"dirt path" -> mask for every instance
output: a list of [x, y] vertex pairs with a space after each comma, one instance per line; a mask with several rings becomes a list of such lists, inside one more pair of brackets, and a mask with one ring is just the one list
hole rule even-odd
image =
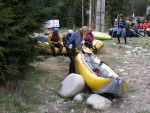
[[[143, 47], [141, 50], [137, 51], [134, 54], [132, 51], [134, 48], [131, 46], [122, 46], [126, 48], [124, 54], [118, 55], [117, 54], [117, 58], [122, 60], [123, 62], [114, 69], [119, 75], [129, 81], [127, 92], [122, 96], [122, 98], [115, 100], [114, 101], [111, 108], [108, 110], [104, 112], [107, 113], [150, 113], [150, 51], [144, 51]], [[129, 50], [127, 53], [129, 54], [127, 54], [125, 53], [128, 49], [131, 50], [131, 55]]]

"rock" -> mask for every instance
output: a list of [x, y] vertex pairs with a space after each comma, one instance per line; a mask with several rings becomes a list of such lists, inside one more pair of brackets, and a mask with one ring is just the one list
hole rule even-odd
[[133, 53], [137, 53], [139, 49], [139, 47], [137, 47], [132, 50]]
[[76, 102], [81, 103], [83, 100], [83, 94], [81, 93], [77, 95], [73, 98]]
[[68, 98], [73, 97], [78, 94], [82, 92], [83, 91], [85, 86], [85, 82], [82, 76], [78, 74], [69, 74], [71, 75], [67, 75], [69, 76], [63, 80], [61, 84], [61, 87], [58, 93], [59, 93], [60, 96]]
[[125, 61], [126, 62], [122, 62], [125, 64], [129, 64], [129, 62]]
[[117, 69], [121, 72], [124, 72], [126, 70], [122, 69]]
[[94, 109], [101, 110], [105, 110], [109, 108], [112, 102], [109, 100], [97, 94], [93, 94], [87, 99], [86, 104], [88, 104], [92, 105]]
[[126, 51], [126, 55], [131, 56], [131, 51]]
[[128, 73], [122, 73], [122, 75], [128, 75]]
[[73, 110], [72, 108], [70, 113], [74, 113], [74, 108]]

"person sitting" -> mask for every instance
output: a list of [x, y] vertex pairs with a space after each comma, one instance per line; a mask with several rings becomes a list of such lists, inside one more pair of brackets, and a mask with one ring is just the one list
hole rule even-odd
[[144, 33], [144, 38], [146, 35], [146, 31], [148, 22], [149, 21], [145, 20], [143, 25]]
[[61, 42], [61, 37], [59, 33], [59, 29], [58, 28], [54, 28], [53, 33], [49, 35], [48, 40], [48, 41], [50, 44], [51, 49], [54, 57], [55, 55], [56, 57], [55, 47], [59, 48], [58, 54], [56, 55], [60, 56], [62, 51], [63, 46], [62, 45], [60, 42]]
[[116, 18], [113, 24], [113, 27], [112, 31], [111, 38], [115, 36], [117, 32], [118, 24], [118, 22]]
[[132, 28], [135, 33], [139, 36], [141, 36], [143, 39], [144, 35], [142, 35], [139, 31], [139, 24], [136, 23], [133, 27], [134, 28]]
[[85, 39], [84, 45], [89, 48], [89, 49], [93, 47], [92, 41], [94, 40], [94, 35], [92, 33], [92, 29], [90, 27], [89, 32], [88, 34], [84, 36], [84, 41]]
[[143, 29], [143, 23], [140, 23], [139, 25], [139, 29]]
[[73, 30], [69, 29], [67, 34], [64, 34], [63, 37], [63, 45], [65, 46], [71, 36], [73, 32]]

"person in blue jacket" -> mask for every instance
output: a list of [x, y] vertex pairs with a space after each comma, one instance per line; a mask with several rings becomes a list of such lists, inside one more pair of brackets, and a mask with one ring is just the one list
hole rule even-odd
[[74, 73], [76, 73], [75, 61], [76, 53], [76, 47], [79, 51], [80, 52], [81, 52], [86, 55], [88, 54], [84, 52], [82, 48], [83, 44], [82, 45], [83, 35], [87, 35], [88, 32], [89, 34], [89, 28], [86, 26], [84, 26], [72, 34], [65, 46], [66, 46], [67, 53], [69, 57], [70, 61], [69, 70], [69, 74]]
[[124, 37], [125, 44], [127, 44], [126, 37], [126, 21], [123, 17], [123, 14], [120, 14], [119, 17], [118, 23], [117, 36], [118, 41], [117, 44], [121, 43], [120, 42], [120, 36]]

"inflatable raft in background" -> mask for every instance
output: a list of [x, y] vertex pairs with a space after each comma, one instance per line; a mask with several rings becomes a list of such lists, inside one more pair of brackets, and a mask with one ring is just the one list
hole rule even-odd
[[[37, 48], [41, 49], [44, 53], [52, 53], [52, 51], [50, 47], [50, 44], [47, 42], [38, 41], [40, 42], [38, 43], [40, 44], [36, 45], [36, 49]], [[98, 40], [95, 39], [93, 42], [93, 46], [94, 46], [96, 51], [97, 51], [102, 48], [102, 47], [104, 44], [102, 41]], [[67, 48], [63, 46], [62, 53], [62, 54], [66, 54], [67, 53], [66, 49]], [[55, 49], [56, 53], [58, 53], [58, 49], [56, 46]], [[94, 52], [94, 50], [92, 49], [90, 50]], [[61, 43], [62, 45], [64, 44], [62, 43]], [[75, 51], [78, 52], [78, 50]]]
[[95, 56], [89, 49], [85, 48], [84, 47], [84, 51], [90, 54], [88, 56], [84, 56], [84, 54], [82, 53], [78, 53], [78, 55], [76, 57], [76, 64], [79, 74], [82, 75], [85, 81], [85, 82], [88, 86], [93, 92], [94, 93], [99, 94], [103, 94], [108, 93], [113, 94], [117, 96], [120, 96], [126, 92], [127, 84], [128, 83], [121, 78], [108, 66]]
[[94, 31], [92, 32], [93, 34], [95, 39], [102, 40], [111, 40], [111, 36], [105, 33], [101, 32]]

